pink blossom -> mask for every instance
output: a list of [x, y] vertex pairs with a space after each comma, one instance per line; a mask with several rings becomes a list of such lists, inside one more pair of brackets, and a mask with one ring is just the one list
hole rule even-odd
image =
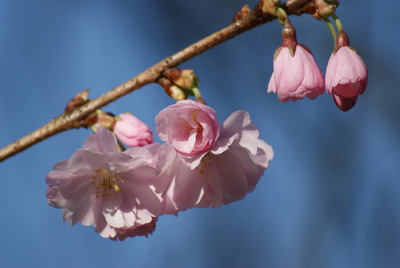
[[[243, 199], [248, 193], [254, 190], [260, 178], [263, 174], [273, 156], [272, 147], [258, 138], [259, 133], [257, 128], [251, 124], [249, 114], [244, 111], [235, 111], [220, 127], [220, 133], [212, 133], [219, 138], [207, 150], [200, 153], [201, 157], [194, 162], [181, 155], [170, 143], [163, 144], [160, 149], [157, 165], [161, 172], [157, 178], [156, 187], [158, 192], [163, 193], [166, 214], [175, 214], [180, 211], [194, 207], [212, 207], [219, 208], [222, 204], [226, 204]], [[175, 125], [175, 121], [167, 121], [165, 128]], [[166, 123], [162, 119], [167, 113], [159, 114], [159, 121]], [[194, 108], [186, 105], [187, 112]], [[181, 120], [177, 116], [174, 120]], [[203, 124], [204, 129], [209, 127]], [[186, 101], [186, 104], [193, 101]], [[188, 135], [188, 143], [190, 138]]]
[[345, 45], [340, 47], [336, 52], [332, 53], [327, 66], [325, 84], [328, 95], [332, 93], [334, 101], [339, 108], [344, 111], [350, 110], [356, 103], [358, 96], [362, 94], [367, 87], [368, 72], [365, 64], [361, 57], [349, 46]]
[[83, 144], [83, 148], [76, 151], [69, 160], [64, 160], [56, 164], [46, 178], [46, 182], [49, 186], [46, 193], [49, 205], [63, 209], [63, 219], [73, 225], [80, 221], [84, 226], [94, 225], [95, 229], [101, 236], [115, 240], [135, 235], [146, 235], [152, 232], [155, 227], [155, 219], [161, 212], [161, 201], [159, 197], [154, 191], [153, 182], [157, 173], [153, 161], [154, 156], [159, 144], [154, 144], [144, 147], [135, 147], [122, 152], [117, 152], [117, 141], [114, 134], [105, 128], [100, 128], [96, 134], [89, 136]]
[[179, 153], [182, 157], [186, 157], [195, 160], [207, 153], [217, 140], [219, 135], [219, 126], [215, 111], [209, 107], [201, 103], [190, 100], [183, 100], [162, 110], [156, 117], [156, 130], [161, 140], [165, 141]]
[[267, 91], [277, 93], [278, 97], [281, 101], [286, 102], [289, 100], [295, 101], [307, 97], [314, 100], [316, 97], [324, 92], [324, 79], [322, 73], [309, 50], [303, 46], [296, 43], [294, 45], [294, 53], [292, 56], [290, 47], [285, 46], [281, 46], [278, 50], [273, 64], [274, 70], [270, 79]]
[[118, 139], [124, 144], [130, 147], [141, 147], [153, 143], [153, 135], [151, 129], [144, 123], [132, 114], [124, 113], [117, 116], [122, 120], [117, 120], [114, 128], [114, 132]]

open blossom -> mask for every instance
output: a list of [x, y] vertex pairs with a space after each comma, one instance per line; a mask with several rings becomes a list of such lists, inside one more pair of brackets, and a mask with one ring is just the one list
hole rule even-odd
[[350, 110], [356, 103], [358, 96], [362, 94], [366, 88], [367, 84], [368, 74], [367, 67], [362, 59], [349, 45], [348, 38], [345, 33], [340, 33], [337, 38], [337, 47], [329, 59], [326, 71], [326, 78], [325, 80], [327, 93], [333, 95], [334, 102], [341, 110], [346, 111]]
[[286, 102], [289, 100], [295, 101], [307, 97], [311, 99], [315, 99], [319, 95], [323, 94], [324, 90], [324, 78], [322, 73], [309, 50], [305, 46], [297, 44], [296, 39], [295, 31], [293, 27], [285, 27], [283, 31], [283, 43], [281, 47], [279, 47], [275, 54], [273, 65], [274, 69], [269, 82], [267, 91], [277, 93], [279, 100]]
[[[179, 211], [195, 207], [219, 207], [223, 204], [228, 204], [242, 199], [250, 192], [254, 190], [260, 178], [263, 174], [273, 156], [272, 147], [258, 138], [259, 133], [257, 128], [251, 124], [249, 114], [244, 111], [235, 111], [219, 128], [215, 128], [217, 121], [214, 110], [208, 109], [202, 104], [191, 101], [181, 101], [176, 104], [168, 107], [157, 116], [156, 125], [163, 124], [162, 130], [168, 134], [167, 143], [161, 146], [159, 153], [157, 166], [162, 170], [157, 179], [156, 186], [158, 191], [163, 193], [166, 214], [174, 214]], [[182, 155], [179, 149], [184, 146], [185, 140], [181, 137], [186, 137], [186, 143], [192, 143], [192, 140], [199, 141], [208, 140], [206, 150], [190, 151], [192, 158], [188, 157], [188, 153]], [[182, 125], [182, 118], [187, 118], [188, 121], [197, 122], [204, 122], [196, 127], [195, 131], [189, 127], [176, 128], [175, 124]], [[165, 117], [179, 107], [181, 116], [168, 121]], [[213, 120], [205, 121], [207, 111]], [[175, 143], [175, 139], [179, 139], [179, 143]]]
[[141, 147], [153, 143], [153, 135], [151, 129], [144, 123], [132, 114], [126, 113], [118, 115], [120, 120], [117, 120], [114, 128], [114, 132], [118, 139], [124, 144], [130, 147]]
[[114, 240], [118, 239], [122, 240], [129, 236], [151, 234], [155, 227], [155, 222], [162, 209], [160, 197], [154, 192], [153, 181], [157, 173], [154, 167], [153, 158], [160, 145], [154, 144], [144, 147], [135, 147], [122, 152], [117, 152], [117, 142], [113, 133], [105, 128], [101, 128], [93, 135], [89, 136], [83, 144], [83, 148], [76, 151], [69, 160], [64, 160], [56, 164], [46, 178], [49, 187], [46, 193], [49, 205], [63, 209], [63, 220], [69, 222], [73, 225], [80, 221], [84, 226], [94, 225], [96, 231], [102, 236]]

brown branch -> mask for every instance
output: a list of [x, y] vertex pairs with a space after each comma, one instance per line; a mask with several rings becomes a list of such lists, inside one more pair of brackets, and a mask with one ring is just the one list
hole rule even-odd
[[[261, 16], [251, 11], [248, 15], [234, 22], [228, 26], [204, 38], [171, 56], [163, 60], [126, 82], [100, 96], [77, 109], [67, 114], [63, 114], [53, 119], [45, 125], [29, 134], [1, 149], [0, 150], [0, 162], [51, 136], [66, 130], [80, 127], [79, 122], [96, 110], [123, 96], [148, 84], [156, 82], [158, 78], [162, 75], [163, 71], [169, 68], [177, 66], [190, 59], [219, 44], [255, 27], [275, 19], [275, 17], [265, 14]], [[313, 0], [289, 0], [282, 5], [288, 14], [293, 14], [300, 15], [304, 12], [303, 7]]]

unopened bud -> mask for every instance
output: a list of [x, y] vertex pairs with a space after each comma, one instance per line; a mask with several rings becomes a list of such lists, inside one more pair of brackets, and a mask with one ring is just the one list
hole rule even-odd
[[87, 89], [83, 91], [78, 93], [77, 95], [68, 102], [64, 110], [64, 113], [69, 113], [85, 104], [88, 100], [88, 96], [89, 90]]
[[188, 97], [187, 91], [179, 87], [166, 78], [163, 77], [157, 80], [158, 84], [160, 84], [163, 88], [167, 95], [174, 99], [178, 101], [181, 100], [187, 99]]
[[339, 0], [316, 0], [311, 2], [305, 6], [305, 11], [310, 14], [314, 17], [319, 20], [326, 18], [332, 15], [336, 9], [339, 4]]
[[233, 19], [233, 22], [237, 22], [236, 21], [241, 19], [245, 17], [251, 13], [251, 11], [248, 5], [246, 5], [242, 7], [235, 15]]
[[117, 119], [114, 129], [114, 132], [118, 139], [124, 144], [130, 147], [141, 147], [153, 143], [153, 135], [151, 129], [144, 123], [132, 114], [128, 113], [123, 113], [116, 117]]
[[174, 99], [178, 101], [187, 99], [187, 95], [185, 94], [184, 90], [183, 90], [179, 87], [175, 85], [171, 85], [173, 86], [169, 87], [169, 96], [170, 96]]
[[280, 4], [280, 0], [260, 0], [256, 6], [254, 10], [254, 11], [257, 16], [264, 17], [267, 15], [279, 16], [278, 15], [278, 8]]
[[195, 75], [193, 70], [187, 69], [182, 70], [178, 68], [172, 68], [164, 72], [164, 76], [174, 84], [184, 89], [190, 90], [198, 86], [199, 82], [199, 80], [196, 75]]

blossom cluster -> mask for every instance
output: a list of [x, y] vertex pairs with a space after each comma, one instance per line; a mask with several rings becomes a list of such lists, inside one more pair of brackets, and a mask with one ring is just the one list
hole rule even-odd
[[[243, 199], [249, 192], [253, 191], [273, 156], [272, 147], [259, 138], [258, 129], [251, 122], [249, 114], [244, 111], [235, 111], [220, 125], [214, 110], [206, 105], [190, 100], [183, 100], [162, 110], [156, 118], [156, 131], [164, 144], [154, 143], [148, 128], [135, 117], [128, 115], [120, 116], [120, 123], [115, 124], [114, 133], [106, 128], [99, 128], [96, 133], [88, 137], [81, 148], [74, 153], [71, 158], [57, 163], [46, 177], [48, 204], [54, 207], [63, 209], [62, 218], [73, 225], [80, 221], [84, 226], [94, 225], [94, 230], [104, 237], [113, 240], [123, 240], [128, 237], [139, 236], [147, 236], [153, 232], [159, 216], [166, 214], [176, 214], [181, 211], [195, 207], [205, 208], [210, 207], [218, 208], [222, 205]], [[135, 146], [125, 150], [119, 150], [117, 138], [125, 144]]]
[[344, 111], [350, 110], [356, 103], [358, 96], [362, 94], [367, 86], [368, 72], [365, 64], [362, 59], [349, 44], [348, 36], [342, 29], [336, 37], [335, 48], [327, 64], [325, 79], [312, 54], [306, 46], [297, 43], [296, 34], [294, 27], [290, 23], [287, 17], [286, 20], [282, 33], [283, 44], [276, 50], [273, 63], [274, 70], [270, 79], [267, 91], [277, 93], [279, 100], [286, 102], [289, 100], [295, 101], [306, 97], [313, 99], [324, 93], [324, 88], [328, 94], [332, 94], [334, 101], [338, 108]]

